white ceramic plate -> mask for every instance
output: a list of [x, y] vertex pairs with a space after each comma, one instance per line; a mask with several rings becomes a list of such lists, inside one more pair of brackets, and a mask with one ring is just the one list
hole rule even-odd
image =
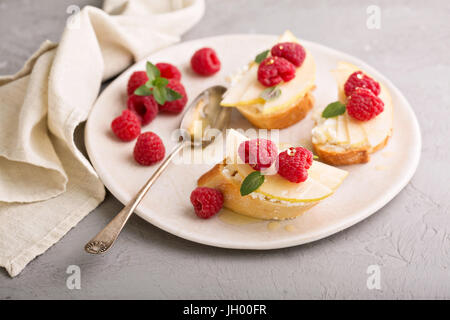
[[[351, 226], [373, 214], [391, 200], [408, 183], [416, 169], [420, 157], [421, 139], [418, 123], [411, 107], [399, 90], [379, 72], [356, 58], [312, 42], [302, 41], [303, 45], [313, 54], [317, 65], [317, 88], [314, 93], [317, 107], [322, 107], [337, 98], [336, 84], [330, 73], [339, 61], [347, 61], [360, 67], [385, 84], [391, 93], [394, 106], [394, 128], [393, 135], [386, 148], [374, 154], [368, 164], [343, 167], [351, 173], [335, 194], [328, 198], [299, 218], [282, 222], [273, 222], [241, 218], [225, 211], [207, 221], [196, 217], [189, 200], [190, 193], [195, 188], [198, 177], [213, 165], [171, 165], [154, 185], [136, 211], [141, 217], [158, 227], [182, 238], [213, 246], [241, 249], [273, 249], [298, 245], [323, 238]], [[88, 153], [92, 163], [106, 187], [123, 203], [127, 203], [151, 175], [157, 166], [145, 167], [136, 164], [132, 156], [134, 142], [124, 143], [115, 138], [110, 129], [110, 122], [126, 107], [126, 87], [128, 79], [132, 72], [145, 69], [146, 58], [131, 67], [107, 87], [98, 99], [87, 122], [85, 136]], [[161, 50], [147, 58], [154, 63], [169, 62], [178, 66], [183, 75], [182, 81], [187, 90], [190, 101], [209, 86], [226, 83], [226, 77], [253, 58], [256, 54], [270, 47], [276, 40], [277, 36], [259, 35], [227, 35], [186, 42]], [[216, 50], [222, 63], [221, 71], [213, 77], [197, 77], [189, 68], [190, 57], [198, 49], [208, 45]], [[180, 116], [160, 115], [142, 131], [154, 131], [162, 138], [168, 152], [174, 145], [169, 134], [179, 126]], [[281, 131], [281, 142], [310, 144], [312, 121], [308, 117], [295, 125]], [[248, 122], [234, 110], [232, 123], [234, 127], [250, 128]]]

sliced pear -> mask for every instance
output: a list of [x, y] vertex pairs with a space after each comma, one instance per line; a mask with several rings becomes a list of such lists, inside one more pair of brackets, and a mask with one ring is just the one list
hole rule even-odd
[[384, 102], [384, 108], [383, 112], [373, 119], [369, 121], [361, 123], [366, 135], [369, 143], [371, 147], [375, 147], [379, 145], [391, 134], [393, 118], [393, 110], [391, 98], [386, 88], [381, 84], [381, 90], [379, 95], [380, 99]]
[[[237, 82], [230, 88], [226, 91], [221, 102], [221, 105], [227, 107], [233, 107], [243, 105], [255, 104], [260, 103], [265, 101], [259, 97], [259, 94], [256, 99], [254, 93], [252, 100], [245, 101], [243, 97], [249, 88], [250, 87], [254, 88], [254, 83], [257, 78], [257, 69], [254, 65], [249, 67], [249, 69], [242, 74], [237, 76], [238, 78]], [[251, 88], [250, 91], [254, 91]]]
[[[291, 202], [305, 202], [318, 201], [332, 194], [334, 190], [322, 184], [309, 176], [305, 182], [299, 183], [295, 183], [291, 182], [277, 174], [273, 175], [266, 175], [264, 183], [255, 192], [263, 195], [269, 198]], [[233, 165], [242, 179], [243, 179], [254, 171], [248, 164], [235, 164]]]
[[308, 175], [316, 181], [324, 185], [333, 190], [336, 190], [348, 175], [348, 171], [343, 170], [314, 160], [312, 165], [308, 171]]
[[349, 116], [347, 112], [343, 115], [346, 117], [347, 128], [349, 137], [350, 145], [352, 147], [357, 148], [355, 147], [360, 147], [366, 145], [367, 141], [366, 133], [365, 132], [361, 124], [361, 121], [356, 120]]
[[[237, 107], [258, 105], [258, 109], [264, 113], [268, 113], [288, 107], [304, 96], [314, 86], [315, 80], [315, 63], [311, 54], [307, 50], [305, 60], [300, 68], [297, 68], [295, 78], [287, 83], [279, 84], [282, 94], [277, 98], [268, 102], [260, 97], [262, 91], [266, 89], [257, 79], [258, 64], [255, 63], [251, 64], [248, 70], [238, 77], [237, 81], [227, 90], [221, 103], [222, 106]], [[300, 42], [290, 31], [286, 31], [278, 40], [277, 43], [282, 42]]]
[[350, 144], [347, 127], [347, 124], [345, 115], [340, 115], [336, 118], [337, 120], [337, 128], [336, 141], [340, 144], [346, 145]]

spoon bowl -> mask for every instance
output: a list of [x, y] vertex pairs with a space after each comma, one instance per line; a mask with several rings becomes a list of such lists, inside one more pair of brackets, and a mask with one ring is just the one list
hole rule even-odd
[[208, 129], [213, 129], [221, 131], [229, 126], [231, 115], [231, 108], [221, 106], [220, 103], [222, 97], [226, 90], [225, 87], [218, 85], [209, 88], [205, 90], [196, 97], [186, 110], [183, 115], [180, 126], [184, 141], [190, 140], [193, 147], [205, 147], [209, 144], [215, 140], [213, 139], [209, 139], [205, 133]]

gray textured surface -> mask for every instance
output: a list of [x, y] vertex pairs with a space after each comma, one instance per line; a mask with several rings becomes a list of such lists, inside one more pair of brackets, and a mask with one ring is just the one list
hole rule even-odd
[[[423, 136], [423, 153], [419, 169], [410, 183], [395, 199], [373, 216], [351, 228], [318, 242], [288, 249], [258, 252], [218, 249], [189, 242], [166, 233], [136, 217], [132, 218], [112, 251], [104, 256], [90, 256], [82, 250], [83, 244], [123, 206], [110, 194], [103, 204], [43, 255], [34, 260], [17, 278], [11, 280], [4, 270], [0, 269], [0, 299], [29, 298], [208, 298], [216, 299], [237, 298], [450, 298], [450, 165], [449, 137], [450, 99], [450, 4], [447, 0], [435, 1], [375, 1], [381, 8], [381, 30], [366, 29], [366, 9], [369, 4], [362, 1], [235, 1], [209, 0], [204, 19], [185, 36], [184, 40], [228, 33], [280, 33], [288, 27], [301, 37], [347, 52], [361, 58], [388, 76], [408, 98], [418, 116]], [[57, 41], [67, 17], [66, 8], [71, 4], [100, 6], [101, 1], [77, 0], [0, 0], [0, 74], [14, 73], [45, 38]], [[72, 264], [80, 266], [82, 277], [81, 290], [69, 290], [66, 286], [66, 268]], [[378, 264], [381, 269], [381, 290], [367, 290], [367, 266]]]

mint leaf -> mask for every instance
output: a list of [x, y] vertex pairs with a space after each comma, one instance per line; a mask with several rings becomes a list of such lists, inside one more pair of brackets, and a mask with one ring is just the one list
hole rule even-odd
[[141, 85], [141, 86], [137, 88], [134, 92], [135, 95], [142, 96], [147, 96], [152, 95], [152, 90], [145, 85]]
[[313, 158], [313, 160], [316, 160], [320, 158], [316, 155], [314, 155]]
[[260, 63], [267, 57], [269, 52], [270, 52], [270, 50], [266, 50], [260, 53], [256, 56], [254, 61], [259, 64]]
[[260, 97], [266, 101], [269, 101], [278, 98], [281, 94], [281, 90], [278, 86], [274, 86], [266, 89], [261, 92]]
[[153, 91], [153, 95], [158, 104], [162, 104], [161, 105], [165, 103], [167, 99], [166, 88], [164, 87], [154, 87]]
[[322, 117], [325, 118], [330, 118], [338, 116], [345, 113], [346, 109], [346, 106], [342, 103], [338, 101], [331, 103], [326, 107], [322, 113]]
[[168, 85], [169, 81], [168, 79], [161, 77], [156, 77], [152, 84], [157, 87], [164, 87]]
[[264, 175], [262, 175], [260, 171], [255, 171], [251, 173], [243, 180], [243, 181], [240, 188], [240, 194], [243, 196], [247, 195], [258, 189], [263, 183], [265, 179]]
[[149, 82], [148, 80], [145, 84], [146, 87], [150, 89], [154, 88], [153, 82], [149, 80]]
[[182, 95], [176, 91], [170, 88], [166, 87], [165, 90], [166, 88], [167, 101], [172, 101], [177, 100], [183, 97], [182, 96]]
[[147, 61], [146, 66], [146, 72], [150, 82], [151, 83], [158, 77], [160, 77], [160, 72], [158, 68], [154, 65], [151, 62]]

